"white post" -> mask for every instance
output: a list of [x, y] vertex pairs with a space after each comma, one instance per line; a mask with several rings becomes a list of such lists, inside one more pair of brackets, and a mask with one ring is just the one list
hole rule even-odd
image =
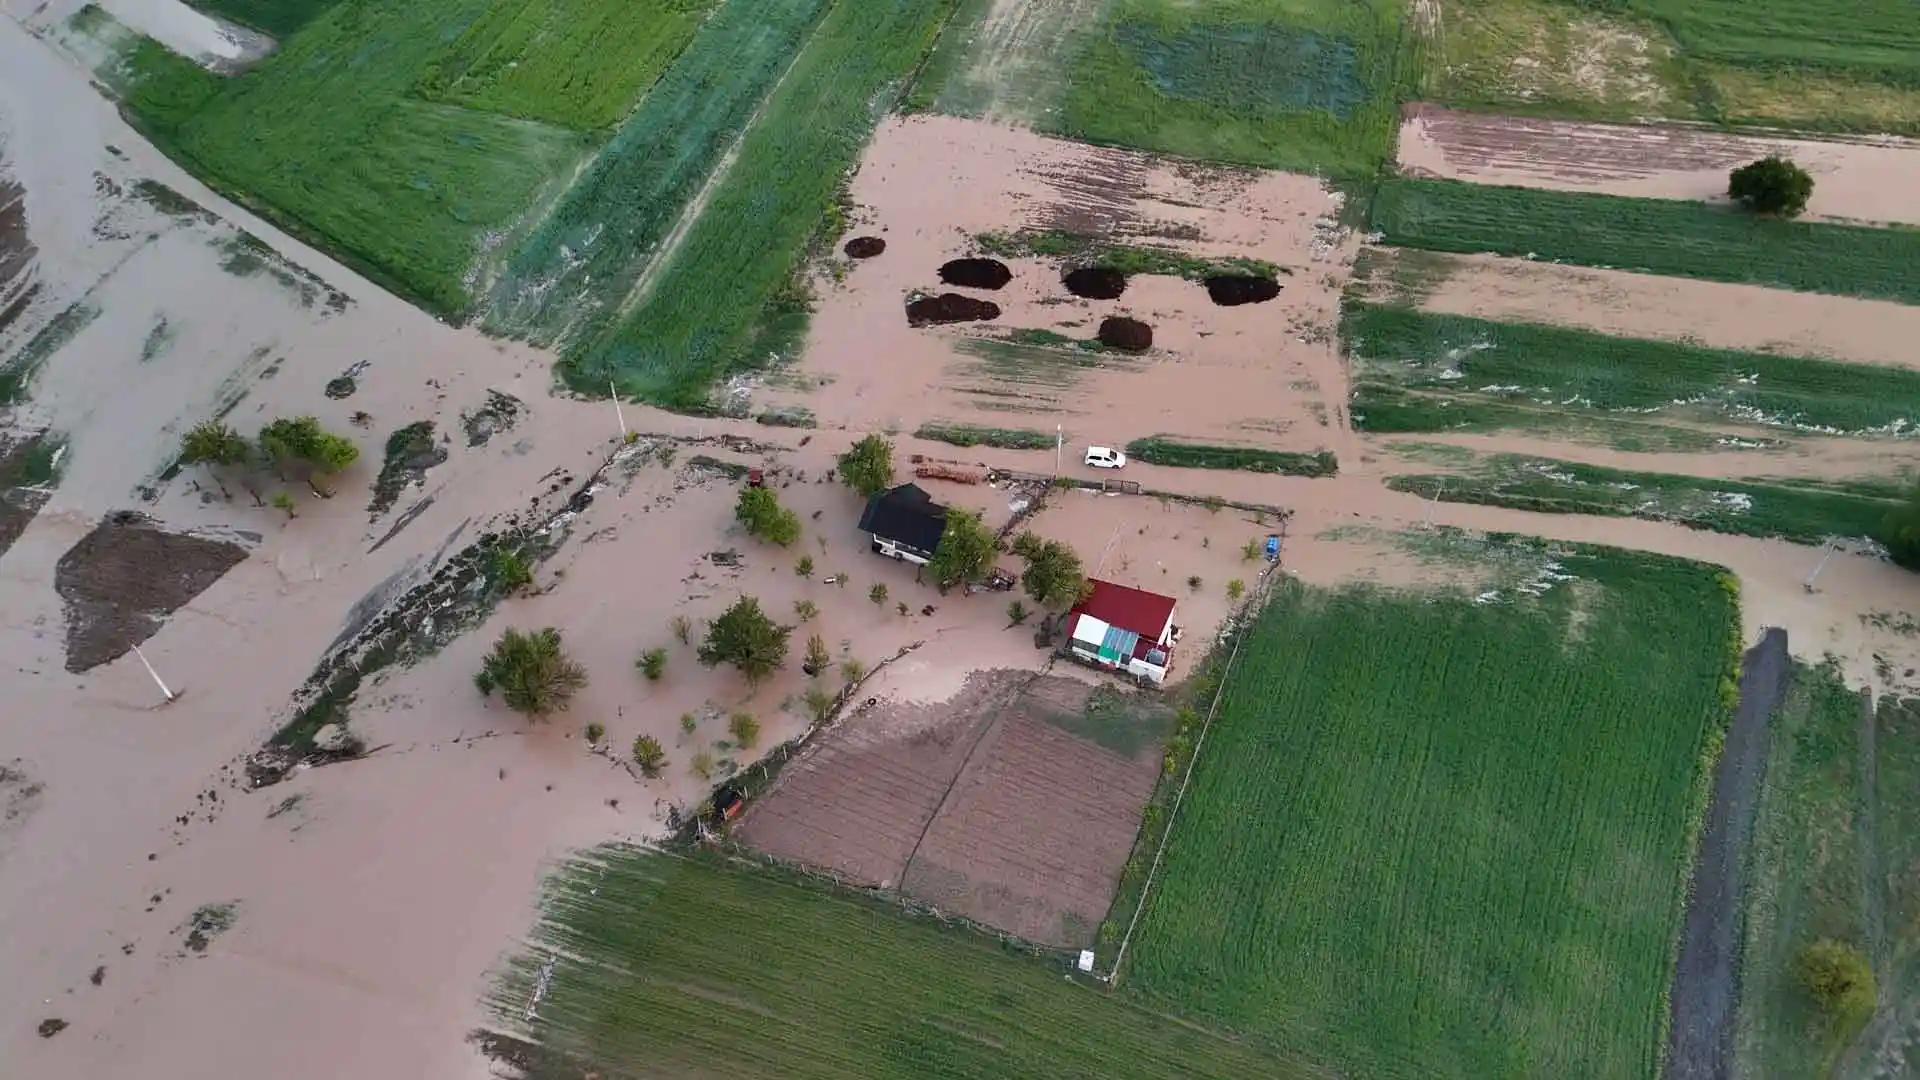
[[161, 691], [166, 702], [170, 703], [177, 697], [167, 686], [144, 655], [137, 644], [131, 647], [138, 658]]
[[616, 410], [616, 416], [619, 424], [623, 443], [630, 434], [624, 420], [624, 416], [621, 407], [616, 384], [610, 376], [609, 381], [610, 391]]
[[1444, 489], [1444, 480], [1441, 480], [1437, 487], [1434, 495], [1430, 501], [1423, 517], [1422, 529], [1431, 529], [1433, 512], [1440, 500], [1440, 496]]
[[1815, 582], [1819, 574], [1824, 568], [1834, 551], [1836, 546], [1833, 539], [1829, 538], [1825, 546], [1825, 552], [1804, 585], [1806, 592], [1811, 593], [1815, 592]]
[[1063, 425], [1056, 424], [1056, 467], [1055, 474], [1056, 478], [1061, 475], [1063, 464], [1063, 448], [1064, 444]]

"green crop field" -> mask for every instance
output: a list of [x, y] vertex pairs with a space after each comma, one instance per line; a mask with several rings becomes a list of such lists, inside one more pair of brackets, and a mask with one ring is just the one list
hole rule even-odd
[[1463, 473], [1398, 475], [1386, 480], [1389, 488], [1443, 501], [1480, 504], [1544, 512], [1630, 517], [1679, 523], [1697, 529], [1818, 544], [1830, 537], [1874, 539], [1883, 535], [1887, 518], [1899, 505], [1898, 500], [1833, 490], [1818, 485], [1800, 486], [1790, 480], [1764, 481], [1709, 478], [1622, 470], [1560, 460], [1505, 454], [1488, 455]]
[[1793, 687], [1770, 721], [1770, 749], [1755, 816], [1755, 834], [1748, 861], [1752, 877], [1745, 888], [1742, 988], [1735, 1043], [1743, 1074], [1756, 1078], [1817, 1077], [1851, 1031], [1837, 1031], [1814, 1010], [1790, 969], [1796, 948], [1814, 939], [1831, 938], [1867, 947], [1864, 846], [1870, 795], [1865, 786], [1860, 695], [1846, 686], [1836, 665], [1796, 665]]
[[252, 71], [222, 80], [144, 40], [127, 58], [123, 73], [126, 113], [161, 149], [214, 186], [347, 262], [383, 286], [437, 313], [459, 317], [470, 306], [466, 280], [488, 232], [509, 228], [551, 178], [564, 176], [588, 147], [578, 134], [545, 125], [421, 101], [412, 92], [441, 46], [488, 12], [491, 0], [451, 0], [430, 5], [387, 0], [352, 0], [325, 11]]
[[1920, 303], [1920, 229], [1863, 227], [1798, 221], [1768, 220], [1692, 201], [1649, 199], [1480, 185], [1445, 180], [1395, 179], [1381, 184], [1371, 209], [1372, 226], [1388, 244], [1455, 253], [1490, 253], [1656, 274]]
[[1338, 474], [1338, 460], [1331, 451], [1303, 452], [1286, 452], [1243, 447], [1216, 446], [1179, 441], [1162, 436], [1132, 440], [1124, 448], [1128, 457], [1142, 463], [1191, 468], [1225, 469], [1308, 477], [1330, 477]]
[[686, 209], [801, 46], [826, 5], [823, 0], [726, 0], [647, 96], [638, 112], [618, 131], [545, 219], [512, 251], [490, 291], [487, 330], [550, 344], [564, 336], [590, 342], [617, 317], [621, 306]]
[[1052, 132], [1088, 142], [1126, 146], [1203, 159], [1326, 174], [1339, 178], [1370, 177], [1389, 153], [1396, 128], [1402, 79], [1413, 76], [1417, 36], [1404, 31], [1401, 2], [1361, 0], [1332, 5], [1290, 0], [1236, 0], [1199, 6], [1160, 0], [1112, 0], [1100, 29], [1068, 63], [1068, 86], [1057, 116], [1041, 125]]
[[223, 17], [281, 39], [293, 34], [337, 4], [342, 0], [188, 0], [192, 6], [210, 15]]
[[1386, 1078], [1584, 1077], [1642, 1080], [1655, 1074], [1672, 949], [1716, 731], [1726, 723], [1740, 639], [1733, 582], [1708, 565], [1603, 549], [1557, 549], [1537, 580], [1493, 595], [1388, 592], [1362, 586], [1331, 592], [1284, 580], [1243, 641], [1121, 979], [1144, 1001], [1281, 1046], [1314, 1049], [1347, 1075]]
[[557, 957], [529, 1034], [540, 1041], [526, 1071], [537, 1076], [723, 1076], [743, 1080], [1163, 1080], [1172, 1076], [1197, 1080], [1278, 1080], [1319, 1075], [1251, 1045], [1137, 1009], [1124, 1000], [1063, 978], [1063, 964], [1013, 953], [986, 938], [915, 919], [859, 898], [764, 875], [625, 848], [593, 851], [564, 867], [548, 885], [544, 916], [532, 936], [536, 952], [513, 961], [493, 1001], [504, 1025], [523, 1028], [525, 1007], [550, 952]]
[[686, 46], [715, 0], [653, 0], [647, 3], [604, 3], [597, 0], [494, 0], [485, 13], [430, 59], [420, 77], [419, 94], [426, 99], [574, 128], [597, 129], [615, 125]]
[[968, 424], [941, 422], [930, 422], [919, 427], [914, 433], [915, 438], [942, 442], [961, 447], [981, 445], [1010, 449], [1055, 449], [1058, 435], [1033, 429], [991, 427]]
[[613, 378], [624, 393], [672, 404], [704, 407], [711, 382], [729, 371], [756, 365], [793, 346], [805, 327], [795, 316], [805, 302], [794, 294], [800, 267], [816, 237], [837, 231], [839, 193], [877, 123], [904, 91], [951, 13], [953, 0], [873, 0], [831, 8], [739, 144], [736, 156], [699, 215], [630, 314], [598, 341], [569, 349], [562, 370], [573, 385], [598, 392]]
[[1108, 269], [1127, 274], [1175, 276], [1198, 282], [1217, 275], [1248, 276], [1276, 280], [1293, 272], [1265, 260], [1242, 257], [1208, 258], [1191, 255], [1171, 248], [1116, 244], [1101, 238], [1059, 230], [1026, 230], [1010, 233], [981, 233], [974, 240], [983, 252], [1004, 258], [1034, 258], [1055, 259], [1072, 266]]
[[1475, 405], [1493, 403], [1567, 412], [1617, 412], [1643, 418], [1707, 420], [1798, 432], [1863, 436], [1901, 436], [1920, 431], [1920, 373], [1909, 369], [1710, 348], [1673, 342], [1623, 338], [1563, 327], [1499, 322], [1401, 308], [1349, 303], [1343, 310], [1341, 331], [1356, 383], [1352, 413], [1356, 428], [1382, 432], [1411, 432], [1499, 426], [1500, 413], [1475, 413]]

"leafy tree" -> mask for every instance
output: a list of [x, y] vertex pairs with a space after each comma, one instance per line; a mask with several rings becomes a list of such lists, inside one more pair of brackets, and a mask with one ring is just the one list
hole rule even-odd
[[1789, 159], [1770, 156], [1733, 170], [1730, 175], [1729, 196], [1747, 209], [1759, 214], [1792, 217], [1804, 211], [1814, 189], [1814, 181], [1808, 173]]
[[804, 667], [808, 674], [816, 676], [827, 669], [831, 662], [831, 657], [823, 637], [817, 633], [809, 637], [806, 649]]
[[1014, 542], [1013, 551], [1027, 561], [1027, 566], [1022, 578], [1022, 586], [1027, 595], [1043, 606], [1067, 606], [1079, 601], [1090, 588], [1078, 557], [1071, 549], [1059, 541], [1041, 538], [1030, 532], [1024, 532]]
[[1010, 625], [1016, 626], [1025, 622], [1030, 614], [1023, 604], [1017, 600], [1009, 601], [1006, 612]]
[[866, 668], [862, 661], [855, 657], [849, 657], [842, 661], [840, 668], [842, 679], [849, 684], [858, 683], [866, 673]]
[[803, 555], [796, 561], [795, 570], [796, 575], [805, 578], [811, 576], [814, 570], [814, 563], [811, 555]]
[[893, 444], [877, 435], [868, 435], [857, 442], [845, 453], [838, 458], [838, 468], [843, 481], [865, 499], [888, 488], [894, 480]]
[[875, 583], [869, 591], [869, 599], [877, 606], [884, 606], [888, 597], [888, 589], [884, 583]]
[[803, 697], [810, 716], [815, 723], [824, 722], [836, 701], [836, 695], [816, 683], [808, 688]]
[[723, 663], [735, 666], [751, 681], [757, 681], [782, 666], [788, 652], [790, 628], [779, 626], [763, 613], [756, 598], [743, 596], [710, 624], [706, 637], [698, 651], [698, 660], [709, 668]]
[[757, 719], [749, 713], [739, 712], [732, 715], [729, 721], [729, 731], [737, 745], [744, 749], [750, 749], [757, 743], [760, 733], [760, 725]]
[[818, 608], [812, 601], [805, 599], [795, 600], [793, 606], [796, 617], [803, 623], [811, 620], [818, 615]]
[[1904, 503], [1889, 515], [1883, 529], [1883, 540], [1893, 561], [1897, 564], [1910, 570], [1920, 571], [1920, 482], [1917, 482]]
[[648, 681], [658, 681], [663, 675], [668, 653], [665, 648], [656, 647], [644, 651], [636, 661], [636, 667]]
[[500, 548], [493, 553], [490, 561], [492, 574], [503, 592], [509, 594], [530, 586], [533, 581], [532, 567], [519, 552]]
[[[185, 467], [206, 465], [225, 497], [230, 497], [220, 477], [220, 470], [246, 464], [253, 458], [253, 446], [234, 429], [217, 420], [208, 420], [189, 430], [183, 438], [179, 454], [179, 464]], [[256, 504], [259, 496], [255, 493]]]
[[297, 517], [296, 504], [292, 497], [287, 492], [278, 492], [273, 496], [271, 503], [275, 508], [284, 512], [289, 519]]
[[736, 516], [750, 536], [783, 546], [791, 545], [800, 535], [800, 523], [797, 514], [781, 506], [774, 491], [764, 487], [742, 488], [736, 507]]
[[668, 763], [664, 750], [658, 739], [652, 736], [642, 735], [636, 738], [633, 747], [633, 756], [636, 764], [647, 777], [657, 777]]
[[261, 449], [284, 478], [286, 467], [295, 462], [305, 464], [313, 475], [329, 475], [345, 468], [357, 460], [359, 449], [351, 440], [325, 431], [314, 416], [282, 418], [270, 422], [262, 428], [259, 438]]
[[586, 670], [563, 653], [560, 631], [550, 627], [531, 632], [508, 628], [497, 640], [475, 677], [476, 686], [484, 696], [499, 688], [508, 707], [533, 719], [541, 719], [553, 712], [566, 709], [573, 695], [587, 683]]
[[1852, 944], [1831, 939], [1821, 939], [1801, 946], [1794, 955], [1793, 971], [1803, 987], [1824, 1012], [1837, 1019], [1853, 1019], [1863, 1017], [1873, 1011], [1877, 993], [1875, 978], [1870, 965], [1860, 950]]
[[704, 750], [694, 753], [689, 765], [690, 770], [697, 778], [704, 781], [711, 780], [715, 772], [716, 764], [713, 756], [710, 752]]
[[1238, 601], [1245, 593], [1245, 583], [1239, 579], [1233, 579], [1228, 582], [1226, 588], [1227, 597], [1231, 601]]
[[605, 732], [604, 725], [594, 722], [586, 725], [584, 733], [585, 738], [589, 745], [596, 745], [604, 738]]
[[978, 581], [987, 574], [996, 553], [996, 537], [984, 526], [980, 512], [949, 508], [942, 537], [926, 568], [940, 587]]

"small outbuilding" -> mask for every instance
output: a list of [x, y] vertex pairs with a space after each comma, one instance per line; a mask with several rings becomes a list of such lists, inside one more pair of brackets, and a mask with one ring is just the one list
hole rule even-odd
[[944, 532], [947, 508], [934, 502], [926, 492], [913, 483], [906, 483], [876, 494], [869, 499], [857, 527], [871, 536], [872, 549], [878, 554], [919, 565], [925, 565], [932, 557]]
[[1127, 674], [1157, 685], [1164, 682], [1171, 664], [1172, 650], [1182, 631], [1174, 624], [1175, 598], [1109, 582], [1093, 579], [1088, 597], [1068, 612], [1066, 648], [1071, 656], [1095, 666]]

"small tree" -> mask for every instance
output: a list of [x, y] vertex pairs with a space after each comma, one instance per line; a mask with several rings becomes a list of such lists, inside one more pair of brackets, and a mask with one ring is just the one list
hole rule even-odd
[[822, 686], [816, 684], [808, 687], [803, 697], [810, 716], [815, 723], [824, 722], [836, 701], [836, 696]]
[[1903, 504], [1888, 515], [1883, 528], [1883, 540], [1893, 562], [1909, 570], [1920, 571], [1920, 482], [1916, 482]]
[[223, 496], [228, 494], [219, 474], [222, 469], [244, 465], [250, 461], [253, 455], [252, 445], [234, 429], [217, 420], [208, 420], [189, 430], [183, 438], [179, 454], [179, 462], [183, 467], [206, 466], [221, 489]]
[[760, 725], [757, 719], [749, 713], [739, 712], [731, 716], [729, 722], [729, 731], [736, 745], [744, 749], [752, 749], [757, 742], [760, 734]]
[[490, 695], [499, 688], [508, 707], [533, 719], [542, 719], [553, 712], [565, 709], [573, 695], [587, 683], [586, 671], [563, 653], [560, 631], [550, 627], [538, 631], [526, 632], [510, 628], [503, 632], [474, 678], [482, 695]]
[[979, 581], [988, 573], [997, 549], [996, 536], [984, 526], [980, 512], [949, 508], [942, 536], [927, 568], [937, 585], [943, 587]]
[[1227, 597], [1231, 601], [1238, 601], [1245, 593], [1245, 583], [1239, 579], [1233, 579], [1228, 582], [1226, 588]]
[[604, 738], [605, 732], [604, 725], [595, 722], [585, 725], [584, 735], [588, 745], [596, 745]]
[[699, 662], [710, 667], [723, 663], [733, 665], [753, 683], [782, 666], [788, 650], [790, 629], [776, 624], [762, 612], [757, 598], [742, 596], [710, 625], [706, 637], [698, 651]]
[[296, 504], [292, 496], [283, 491], [275, 494], [271, 500], [271, 505], [285, 513], [289, 519], [297, 517]]
[[713, 756], [710, 752], [703, 750], [695, 753], [690, 761], [689, 767], [694, 776], [703, 781], [711, 780], [715, 770], [715, 761]]
[[804, 663], [804, 669], [809, 676], [817, 676], [828, 668], [831, 662], [831, 657], [823, 637], [817, 633], [809, 637], [807, 644]]
[[635, 763], [647, 777], [658, 777], [668, 763], [664, 750], [657, 738], [646, 735], [636, 737], [633, 747], [633, 755]]
[[794, 600], [793, 608], [797, 619], [802, 623], [810, 621], [818, 615], [818, 608], [812, 601], [805, 599]]
[[1795, 976], [1817, 1005], [1832, 1018], [1843, 1020], [1860, 1018], [1872, 1012], [1877, 994], [1875, 978], [1869, 962], [1859, 949], [1852, 944], [1830, 939], [1821, 939], [1801, 946], [1795, 953], [1793, 965]]
[[655, 647], [642, 652], [636, 662], [636, 667], [648, 681], [658, 681], [663, 675], [668, 653], [665, 648]]
[[680, 725], [681, 729], [684, 734], [692, 734], [697, 731], [698, 721], [697, 716], [692, 712], [686, 712], [681, 715], [680, 720]]
[[516, 551], [500, 549], [493, 552], [490, 561], [491, 574], [504, 594], [510, 594], [530, 586], [533, 581], [532, 569], [526, 559]]
[[840, 670], [843, 681], [849, 685], [857, 683], [863, 678], [867, 670], [862, 661], [855, 657], [848, 657], [841, 662]]
[[884, 606], [888, 598], [888, 589], [884, 583], [875, 583], [869, 591], [869, 600], [877, 606]]
[[795, 570], [796, 575], [804, 578], [812, 576], [814, 570], [814, 561], [810, 555], [803, 555], [796, 561]]
[[781, 506], [774, 491], [764, 487], [748, 487], [741, 490], [736, 506], [736, 519], [740, 521], [749, 535], [762, 540], [784, 546], [793, 544], [800, 534], [800, 520], [794, 512]]
[[284, 479], [289, 464], [304, 464], [309, 471], [309, 482], [313, 483], [313, 477], [331, 475], [351, 465], [358, 458], [358, 447], [349, 439], [325, 431], [314, 416], [304, 416], [295, 418], [279, 418], [262, 427], [259, 438], [260, 447]]
[[691, 622], [685, 615], [675, 615], [670, 619], [669, 626], [671, 632], [678, 642], [684, 645], [689, 643], [690, 638]]
[[1025, 622], [1029, 616], [1029, 612], [1019, 600], [1009, 601], [1006, 612], [1010, 625], [1016, 626]]
[[836, 460], [842, 481], [864, 498], [868, 498], [888, 488], [894, 480], [893, 449], [891, 442], [877, 435], [868, 435], [857, 442]]
[[1807, 172], [1789, 159], [1770, 156], [1733, 170], [1730, 175], [1728, 195], [1748, 210], [1763, 215], [1789, 217], [1797, 216], [1804, 210], [1814, 189], [1814, 181]]
[[1022, 586], [1027, 595], [1043, 606], [1064, 606], [1079, 602], [1090, 588], [1078, 557], [1067, 545], [1054, 540], [1043, 540], [1029, 532], [1021, 534], [1012, 549], [1027, 561], [1027, 567], [1022, 579]]

